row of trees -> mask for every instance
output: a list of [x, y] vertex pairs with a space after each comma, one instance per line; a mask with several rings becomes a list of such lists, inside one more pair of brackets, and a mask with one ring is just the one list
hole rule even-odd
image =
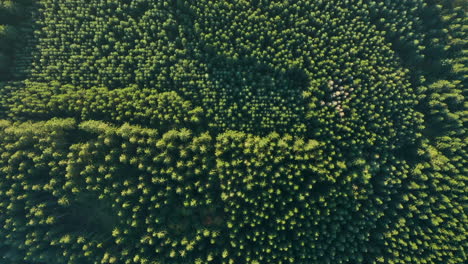
[[2, 178], [0, 187], [2, 238], [2, 262], [15, 263], [31, 262], [42, 263], [173, 263], [183, 259], [208, 258], [205, 254], [214, 254], [205, 249], [218, 237], [223, 223], [219, 203], [213, 195], [217, 184], [211, 172], [214, 162], [210, 157], [213, 145], [211, 137], [206, 134], [195, 136], [188, 129], [172, 130], [162, 134], [156, 130], [126, 125], [116, 127], [97, 121], [89, 121], [78, 124], [72, 119], [54, 119], [44, 122], [15, 124], [1, 123], [2, 156], [1, 160]]
[[[237, 236], [231, 237], [243, 229], [231, 226], [237, 211], [229, 206], [238, 202], [234, 197], [240, 192], [229, 187], [231, 179], [239, 180], [236, 175], [222, 177], [232, 160], [224, 161], [227, 156], [235, 154], [236, 148], [228, 149], [223, 146], [233, 139], [244, 141], [246, 136], [228, 133], [215, 140], [207, 133], [195, 135], [188, 129], [171, 130], [162, 134], [156, 130], [127, 125], [117, 127], [98, 121], [88, 121], [78, 124], [72, 119], [53, 119], [43, 122], [12, 123], [1, 121], [0, 137], [2, 142], [0, 164], [3, 176], [0, 187], [2, 248], [8, 253], [1, 258], [10, 263], [21, 263], [25, 261], [36, 263], [170, 263], [186, 261], [193, 263], [232, 263], [247, 256], [238, 251], [226, 247], [241, 242], [244, 230]], [[291, 137], [280, 138], [277, 133], [264, 139], [252, 138], [247, 144], [253, 144], [253, 156], [266, 157], [265, 143], [278, 146], [277, 153], [289, 150], [291, 157], [290, 170], [297, 166], [293, 160], [308, 163], [313, 157], [313, 150], [319, 145], [313, 141], [306, 144], [300, 139], [295, 140]], [[289, 178], [281, 169], [277, 184], [287, 187]], [[253, 184], [260, 179], [253, 175]], [[310, 174], [309, 185], [315, 181]], [[304, 180], [297, 178], [296, 185]]]
[[327, 157], [323, 143], [275, 133], [262, 137], [230, 130], [214, 138], [207, 133], [196, 134], [186, 128], [164, 132], [125, 124], [119, 127], [98, 121], [86, 121], [78, 124], [72, 119], [52, 119], [44, 122], [11, 123], [2, 120], [0, 134], [2, 143], [0, 165], [3, 178], [0, 185], [2, 249], [6, 252], [2, 260], [12, 264], [27, 261], [34, 263], [237, 263], [311, 263], [355, 262], [424, 263], [442, 262], [459, 264], [463, 258], [464, 226], [466, 222], [463, 206], [463, 175], [454, 175], [449, 160], [429, 146], [420, 152], [422, 162], [414, 167], [405, 160], [390, 156], [368, 160], [357, 159], [352, 161]]
[[[339, 120], [340, 113], [333, 108], [326, 111], [326, 115], [316, 117], [322, 107], [315, 107], [326, 95], [325, 87], [329, 80], [354, 78], [355, 82], [361, 82], [355, 93], [356, 97], [368, 98], [359, 89], [367, 90], [375, 96], [396, 96], [411, 99], [408, 77], [400, 68], [399, 62], [380, 32], [375, 30], [370, 10], [375, 10], [374, 5], [360, 1], [344, 2], [320, 2], [300, 1], [296, 3], [249, 3], [250, 8], [233, 7], [232, 4], [213, 1], [198, 1], [194, 3], [164, 1], [112, 2], [92, 0], [88, 5], [81, 2], [63, 3], [52, 0], [44, 0], [39, 11], [44, 15], [36, 23], [42, 27], [33, 35], [39, 39], [30, 79], [37, 81], [54, 81], [86, 88], [102, 86], [112, 89], [125, 87], [136, 84], [142, 87], [167, 91], [176, 91], [181, 96], [204, 108], [211, 128], [219, 131], [234, 129], [254, 133], [267, 134], [272, 130], [297, 134], [326, 133], [319, 131], [325, 119]], [[311, 98], [304, 100], [302, 92], [310, 94]], [[376, 97], [374, 102], [367, 104], [383, 105]], [[342, 107], [351, 109], [363, 107], [352, 105]], [[388, 76], [388, 72], [399, 72], [394, 76]], [[386, 92], [394, 89], [393, 95]], [[306, 122], [307, 115], [312, 121]], [[319, 122], [312, 125], [307, 122]]]
[[[400, 4], [395, 2], [394, 10], [401, 10], [394, 13], [393, 17], [382, 22], [377, 26], [388, 29], [393, 26], [393, 21], [399, 21], [399, 25], [409, 25], [413, 28], [405, 34], [386, 33], [386, 37], [392, 41], [394, 48], [400, 55], [404, 64], [411, 69], [412, 83], [420, 97], [416, 109], [423, 114], [422, 139], [418, 146], [417, 157], [411, 155], [409, 160], [413, 164], [411, 177], [403, 182], [401, 193], [406, 193], [402, 197], [401, 207], [410, 209], [408, 213], [404, 213], [401, 221], [392, 224], [393, 231], [386, 234], [386, 244], [389, 248], [391, 260], [401, 259], [405, 262], [426, 263], [446, 262], [451, 263], [462, 263], [466, 257], [466, 248], [461, 241], [466, 240], [467, 216], [466, 211], [463, 207], [466, 190], [466, 123], [463, 118], [466, 114], [466, 94], [463, 90], [466, 85], [466, 24], [466, 10], [456, 7], [461, 4], [456, 1], [408, 1], [406, 5], [412, 5], [409, 15], [418, 19], [411, 23], [406, 22], [409, 16], [401, 12], [408, 11], [405, 6], [396, 7]], [[411, 247], [413, 254], [406, 254], [405, 259], [399, 254], [402, 247]], [[415, 50], [405, 43], [415, 43], [416, 40], [419, 45]], [[441, 240], [428, 240], [427, 238], [436, 234]], [[422, 253], [437, 249], [439, 254]], [[404, 236], [409, 242], [402, 242]]]
[[155, 89], [140, 89], [136, 86], [113, 90], [95, 87], [90, 89], [83, 89], [68, 85], [62, 85], [58, 82], [44, 83], [26, 82], [20, 83], [11, 83], [4, 86], [0, 91], [0, 100], [4, 116], [16, 121], [35, 120], [47, 120], [54, 117], [72, 117], [78, 120], [87, 120], [92, 119], [121, 124], [128, 122], [134, 124], [143, 124], [147, 127], [152, 127], [167, 131], [173, 128], [187, 127], [193, 129], [203, 129], [204, 114], [201, 107], [196, 107], [189, 101], [183, 99], [175, 92], [159, 92]]

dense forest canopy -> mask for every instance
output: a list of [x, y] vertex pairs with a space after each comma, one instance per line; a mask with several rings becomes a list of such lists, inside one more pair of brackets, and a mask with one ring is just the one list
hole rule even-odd
[[351, 263], [464, 263], [468, 258], [468, 217], [466, 212], [468, 185], [467, 124], [468, 27], [466, 0], [370, 0], [75, 0], [0, 0], [0, 264], [125, 263], [153, 264], [204, 263], [222, 264]]

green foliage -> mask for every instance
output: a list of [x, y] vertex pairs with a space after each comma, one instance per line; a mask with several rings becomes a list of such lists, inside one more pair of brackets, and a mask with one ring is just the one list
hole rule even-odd
[[0, 77], [8, 82], [0, 83], [0, 264], [117, 263], [163, 264], [176, 263], [327, 263], [464, 263], [468, 248], [466, 203], [467, 183], [466, 106], [467, 18], [462, 1], [410, 0], [387, 1], [271, 0], [198, 1], [170, 0], [0, 1]]
[[[44, 246], [50, 246], [48, 255], [56, 261], [74, 263], [92, 262], [97, 259], [115, 259], [154, 258], [155, 250], [159, 259], [194, 258], [204, 254], [202, 250], [220, 230], [224, 224], [220, 214], [214, 188], [218, 185], [210, 170], [214, 168], [213, 145], [211, 137], [207, 134], [195, 136], [187, 130], [172, 130], [161, 135], [156, 130], [127, 125], [116, 127], [97, 121], [87, 121], [78, 125], [70, 119], [62, 120], [54, 119], [46, 122], [14, 124], [2, 123], [1, 137], [3, 142], [1, 163], [3, 178], [1, 185], [2, 214], [0, 220], [10, 238], [2, 240], [2, 244], [21, 248], [26, 261], [46, 261], [37, 256]], [[139, 253], [119, 250], [123, 243], [130, 243], [139, 248]], [[83, 142], [72, 143], [79, 136], [89, 139]], [[37, 233], [36, 228], [45, 228], [51, 231]], [[24, 228], [14, 228], [21, 223], [25, 224]], [[19, 192], [25, 192], [19, 197], [15, 197]], [[12, 217], [18, 221], [10, 224]], [[57, 254], [66, 249], [67, 254]], [[172, 256], [171, 250], [176, 250], [176, 254]]]
[[4, 114], [14, 120], [45, 120], [55, 117], [73, 117], [79, 120], [85, 120], [94, 119], [121, 124], [126, 122], [159, 128], [166, 130], [177, 127], [193, 127], [200, 126], [203, 118], [203, 111], [201, 107], [194, 107], [191, 102], [183, 99], [175, 92], [159, 92], [154, 89], [139, 89], [135, 86], [121, 89], [111, 90], [103, 88], [80, 89], [70, 85], [63, 86], [56, 82], [48, 84], [27, 82], [23, 85], [7, 85], [2, 90], [3, 95], [2, 104], [6, 109]]

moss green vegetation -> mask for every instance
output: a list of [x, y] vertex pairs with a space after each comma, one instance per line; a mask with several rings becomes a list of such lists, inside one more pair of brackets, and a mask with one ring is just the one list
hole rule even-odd
[[223, 264], [448, 263], [464, 263], [468, 257], [467, 174], [467, 33], [466, 1], [406, 0], [385, 1], [335, 0], [196, 0], [76, 0], [0, 1], [0, 105], [0, 264], [124, 263], [155, 264], [204, 263]]

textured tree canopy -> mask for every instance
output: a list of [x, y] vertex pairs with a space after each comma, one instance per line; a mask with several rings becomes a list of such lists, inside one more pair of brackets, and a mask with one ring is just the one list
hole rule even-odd
[[467, 206], [468, 180], [467, 129], [468, 21], [465, 1], [435, 0], [194, 0], [0, 0], [0, 264], [243, 264], [428, 263], [461, 264], [468, 260], [468, 225]]

